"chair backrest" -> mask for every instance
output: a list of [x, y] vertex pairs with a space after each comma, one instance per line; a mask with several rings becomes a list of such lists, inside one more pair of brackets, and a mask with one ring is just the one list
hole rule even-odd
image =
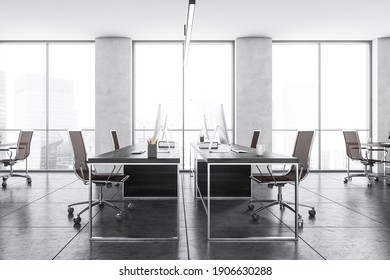
[[252, 148], [256, 148], [256, 146], [260, 137], [261, 131], [262, 130], [254, 130], [253, 133], [250, 147]]
[[361, 152], [361, 146], [358, 133], [357, 131], [343, 131], [344, 138], [346, 147], [346, 153], [349, 158], [353, 160], [362, 160], [363, 158]]
[[116, 150], [118, 150], [120, 148], [119, 141], [118, 139], [116, 130], [111, 130], [112, 139], [115, 151]]
[[[301, 172], [301, 176], [300, 176], [299, 180], [302, 180], [308, 175], [310, 167], [310, 156], [314, 135], [314, 131], [298, 131], [298, 132], [292, 157], [296, 157], [299, 158], [299, 172]], [[291, 171], [295, 172], [295, 168], [292, 168]]]
[[74, 171], [77, 177], [84, 181], [89, 179], [89, 172], [87, 162], [87, 158], [85, 146], [83, 138], [81, 131], [69, 131], [69, 134], [74, 154]]
[[23, 160], [27, 158], [29, 156], [30, 152], [30, 148], [32, 139], [33, 131], [22, 131], [19, 133], [19, 137], [18, 139], [16, 152], [15, 156], [15, 160]]

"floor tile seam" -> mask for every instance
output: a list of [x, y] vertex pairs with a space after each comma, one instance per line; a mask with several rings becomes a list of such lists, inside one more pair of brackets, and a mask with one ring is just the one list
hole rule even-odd
[[315, 248], [307, 241], [300, 235], [297, 237], [303, 242], [317, 254], [324, 260], [326, 260], [325, 256], [324, 256]]
[[[295, 231], [287, 224], [280, 219], [268, 208], [266, 210], [270, 213], [276, 218], [292, 232], [295, 234]], [[306, 244], [316, 253], [322, 258], [325, 259], [325, 257], [320, 253], [312, 246], [309, 243], [302, 239], [298, 231], [298, 239], [301, 239]], [[259, 203], [262, 204], [263, 206], [263, 203]], [[299, 231], [299, 228], [298, 229]]]
[[[15, 187], [12, 189], [25, 189], [25, 187], [16, 187], [15, 185], [20, 183], [24, 181], [24, 179], [21, 179], [21, 180], [14, 182], [13, 182], [9, 184], [7, 182], [7, 188], [10, 187]], [[73, 181], [70, 183], [75, 183], [73, 182], [79, 181], [77, 179], [65, 178]], [[62, 178], [57, 178], [55, 179], [50, 179], [52, 180], [61, 181]], [[30, 188], [34, 187], [33, 186], [33, 182], [35, 181], [32, 181]], [[37, 187], [39, 188], [34, 188], [37, 189], [47, 189], [45, 188], [41, 188]], [[65, 184], [67, 185], [63, 185], [66, 186], [70, 184]], [[40, 178], [36, 178], [34, 179], [38, 179]]]
[[[343, 180], [336, 179], [336, 178], [328, 176], [324, 174], [322, 175], [325, 176], [325, 177], [339, 182], [343, 182]], [[361, 185], [349, 182], [347, 183], [351, 184], [352, 184], [352, 185], [357, 187], [361, 189], [364, 188], [365, 188], [365, 186], [361, 186]], [[340, 174], [342, 174], [341, 172]]]
[[[64, 245], [60, 250], [52, 259], [53, 260], [55, 260], [58, 255], [75, 239], [89, 224], [89, 222], [88, 222], [82, 227], [81, 227], [79, 231]], [[93, 218], [101, 211], [99, 211], [91, 218]], [[90, 242], [89, 240], [88, 242]]]
[[347, 206], [333, 200], [324, 196], [313, 191], [309, 190], [306, 189], [306, 190], [315, 194], [336, 204], [347, 209], [352, 211], [369, 219], [385, 226], [387, 225], [383, 223], [382, 222], [375, 219], [357, 211]]
[[183, 189], [184, 183], [183, 174], [181, 174], [180, 179], [181, 180], [180, 185], [182, 189], [181, 193], [182, 197], [183, 209], [184, 218], [185, 234], [187, 249], [187, 260], [189, 260], [191, 259], [190, 256], [189, 242], [187, 224], [187, 216], [185, 204], [184, 190]]
[[38, 229], [36, 228], [45, 229], [69, 229], [69, 226], [65, 226], [66, 225], [62, 226], [0, 226], [0, 228], [4, 229], [17, 228], [21, 228]]
[[5, 215], [1, 217], [0, 218], [1, 219], [2, 219], [30, 205], [52, 194], [64, 188], [70, 184], [71, 184], [78, 180], [76, 180], [74, 181], [69, 183], [61, 187], [50, 192], [43, 196], [25, 204], [17, 209], [16, 209]]

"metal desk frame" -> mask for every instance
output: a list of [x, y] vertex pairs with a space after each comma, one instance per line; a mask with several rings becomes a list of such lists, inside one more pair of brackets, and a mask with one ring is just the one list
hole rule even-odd
[[[273, 162], [265, 157], [257, 157], [259, 162], [229, 162], [225, 160], [221, 159], [216, 162], [209, 162], [207, 158], [203, 158], [207, 165], [207, 206], [202, 195], [201, 194], [197, 184], [198, 175], [197, 168], [197, 155], [203, 156], [197, 151], [197, 143], [191, 143], [191, 147], [194, 152], [194, 159], [195, 181], [194, 179], [195, 196], [196, 198], [196, 192], [198, 191], [207, 215], [207, 237], [209, 241], [298, 241], [298, 224], [299, 202], [299, 180], [298, 182], [299, 175], [298, 171], [299, 167], [299, 162], [298, 158], [295, 158], [286, 156], [285, 158], [291, 160], [285, 163], [286, 164], [295, 166], [296, 173], [295, 182], [295, 219], [294, 228], [295, 228], [293, 237], [280, 237], [276, 236], [270, 237], [256, 237], [228, 238], [225, 237], [221, 238], [211, 236], [211, 209], [210, 200], [211, 202], [210, 191], [211, 187], [210, 180], [210, 172], [211, 166], [220, 165], [251, 165], [251, 170], [253, 165], [261, 165], [284, 164], [284, 162]], [[254, 154], [255, 150], [249, 147], [237, 146], [241, 149], [245, 149], [252, 152], [248, 154]], [[252, 157], [250, 161], [253, 161], [254, 157]], [[291, 162], [292, 158], [294, 162]]]
[[[160, 241], [178, 241], [179, 229], [179, 218], [177, 219], [176, 230], [176, 236], [170, 237], [155, 238], [131, 237], [93, 237], [93, 229], [92, 220], [93, 216], [92, 211], [92, 192], [93, 184], [91, 179], [92, 171], [92, 167], [100, 165], [104, 166], [111, 165], [168, 165], [177, 166], [177, 195], [180, 187], [180, 176], [179, 171], [180, 159], [176, 162], [168, 162], [168, 158], [163, 158], [151, 159], [149, 163], [148, 159], [137, 157], [137, 154], [132, 160], [130, 156], [127, 161], [124, 157], [122, 160], [117, 160], [116, 159], [114, 163], [112, 158], [108, 158], [106, 163], [103, 157], [105, 154], [97, 156], [100, 158], [90, 158], [88, 163], [89, 171], [89, 241], [112, 242], [137, 242]], [[176, 198], [177, 204], [177, 212], [179, 211], [179, 207], [178, 203], [179, 199], [178, 194]], [[129, 146], [134, 148], [130, 149], [132, 150], [139, 149], [139, 145], [134, 146]], [[168, 199], [165, 197], [161, 198], [150, 198], [153, 199]], [[129, 147], [125, 147], [119, 150], [125, 149]], [[118, 200], [118, 202], [124, 201], [126, 200]], [[136, 162], [138, 158], [140, 162]], [[166, 159], [165, 163], [164, 159]]]

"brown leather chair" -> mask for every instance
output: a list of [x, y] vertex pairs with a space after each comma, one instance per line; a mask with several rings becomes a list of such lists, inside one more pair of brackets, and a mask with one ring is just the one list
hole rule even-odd
[[[280, 175], [274, 175], [268, 165], [267, 167], [269, 174], [266, 175], [262, 174], [252, 175], [251, 179], [260, 184], [266, 184], [271, 188], [275, 186], [278, 187], [278, 192], [277, 199], [273, 200], [251, 200], [247, 207], [251, 210], [255, 209], [253, 203], [267, 203], [269, 204], [263, 205], [255, 210], [252, 215], [253, 220], [257, 221], [260, 217], [257, 213], [270, 207], [278, 204], [282, 208], [287, 208], [294, 212], [296, 210], [290, 206], [296, 204], [294, 203], [283, 200], [282, 193], [282, 188], [287, 184], [295, 184], [296, 172], [295, 166], [292, 166], [288, 172], [284, 172]], [[309, 173], [310, 161], [310, 154], [315, 131], [298, 131], [294, 151], [292, 156], [299, 158], [299, 170], [298, 168], [299, 176], [298, 181], [300, 182], [306, 178]], [[310, 217], [314, 217], [316, 214], [315, 207], [303, 204], [298, 204], [301, 206], [310, 208], [309, 213]], [[298, 214], [299, 219], [298, 223], [301, 228], [303, 225], [302, 215]]]
[[261, 132], [261, 130], [254, 130], [253, 133], [250, 147], [253, 148], [257, 149], [256, 148], [256, 146], [259, 140]]
[[118, 138], [116, 130], [112, 130], [110, 131], [111, 133], [112, 138], [114, 149], [114, 150], [118, 150], [120, 147]]
[[[32, 181], [30, 176], [28, 174], [28, 170], [27, 159], [30, 153], [30, 148], [32, 139], [33, 131], [20, 131], [18, 141], [16, 147], [10, 147], [6, 149], [0, 149], [0, 150], [8, 152], [9, 158], [4, 159], [0, 159], [0, 162], [6, 166], [10, 166], [10, 171], [9, 175], [3, 176], [2, 179], [3, 181], [1, 186], [5, 188], [7, 185], [7, 181], [9, 177], [23, 177], [27, 179], [27, 184], [31, 184]], [[25, 167], [26, 175], [14, 173], [13, 169], [13, 165], [24, 160], [26, 164], [26, 169]], [[12, 150], [15, 150], [15, 156], [13, 157]]]
[[[348, 158], [347, 167], [347, 175], [344, 179], [344, 183], [346, 183], [354, 177], [366, 177], [368, 180], [368, 187], [372, 187], [371, 178], [373, 178], [376, 182], [380, 179], [374, 174], [368, 174], [368, 166], [373, 167], [374, 164], [387, 163], [385, 160], [387, 151], [380, 149], [375, 149], [363, 147], [361, 145], [358, 133], [357, 131], [343, 131], [344, 138], [346, 147], [346, 153]], [[349, 160], [353, 160], [358, 161], [363, 164], [364, 168], [364, 173], [350, 174], [349, 171]], [[369, 158], [367, 154], [371, 151], [379, 151], [385, 153], [382, 159], [377, 159]], [[365, 151], [365, 156], [363, 156], [362, 151]]]
[[[84, 143], [81, 131], [69, 131], [69, 135], [71, 140], [72, 145], [74, 154], [74, 172], [77, 177], [82, 180], [85, 185], [89, 185], [89, 170], [86, 152]], [[118, 212], [116, 216], [117, 220], [122, 220], [122, 210], [116, 206], [111, 203], [112, 201], [103, 199], [103, 186], [105, 186], [109, 183], [123, 183], [130, 177], [128, 176], [114, 174], [114, 169], [112, 173], [106, 174], [100, 174], [93, 172], [92, 173], [91, 181], [99, 187], [98, 198], [92, 202], [92, 207], [97, 205], [101, 206], [106, 205], [111, 208]], [[73, 220], [75, 224], [80, 224], [81, 220], [80, 215], [84, 212], [89, 209], [89, 201], [83, 201], [68, 205], [68, 213], [73, 214], [74, 210], [73, 206], [78, 205], [84, 204], [88, 204], [88, 206], [82, 209]]]

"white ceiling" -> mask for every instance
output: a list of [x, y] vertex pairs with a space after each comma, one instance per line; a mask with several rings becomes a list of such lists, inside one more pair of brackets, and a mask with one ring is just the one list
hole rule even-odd
[[[275, 40], [370, 40], [380, 37], [390, 36], [390, 0], [196, 0], [196, 7], [192, 40], [233, 40], [238, 37], [255, 36], [270, 37]], [[183, 40], [183, 29], [186, 19], [188, 0], [0, 0], [0, 40], [92, 40], [97, 37], [108, 36], [123, 36], [138, 40]]]

